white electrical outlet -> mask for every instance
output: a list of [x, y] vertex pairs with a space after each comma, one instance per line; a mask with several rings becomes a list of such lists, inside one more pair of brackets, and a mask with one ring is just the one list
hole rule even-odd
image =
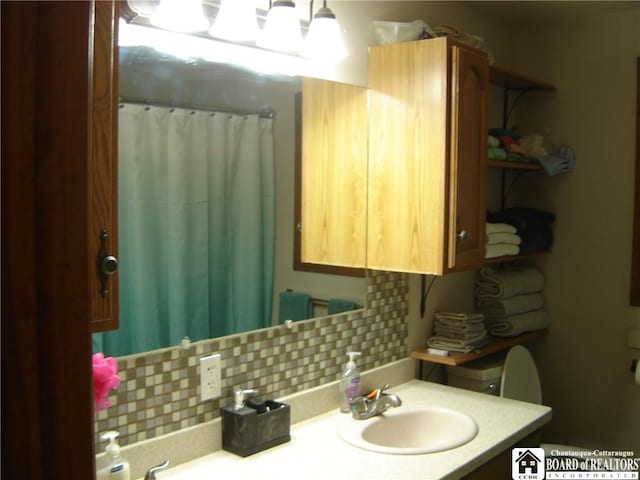
[[200, 358], [200, 372], [201, 394], [200, 399], [203, 401], [221, 397], [221, 354], [214, 354]]

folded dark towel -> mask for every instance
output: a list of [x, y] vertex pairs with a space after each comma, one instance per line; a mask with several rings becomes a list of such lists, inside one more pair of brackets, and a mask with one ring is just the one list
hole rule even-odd
[[279, 294], [279, 323], [283, 323], [287, 320], [291, 320], [294, 321], [307, 319], [313, 317], [313, 308], [311, 300], [311, 296], [305, 293], [284, 291]]
[[494, 223], [505, 223], [514, 226], [517, 231], [517, 235], [521, 237], [520, 252], [521, 254], [548, 249], [553, 245], [553, 233], [551, 226], [555, 220], [555, 215], [551, 212], [529, 207], [518, 207], [504, 210], [500, 212], [487, 212], [487, 222]]

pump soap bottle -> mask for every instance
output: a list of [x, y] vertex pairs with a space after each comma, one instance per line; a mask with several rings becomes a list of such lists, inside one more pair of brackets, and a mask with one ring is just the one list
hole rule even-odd
[[340, 386], [341, 401], [340, 408], [341, 413], [349, 413], [351, 405], [350, 399], [354, 398], [360, 395], [360, 374], [354, 360], [361, 356], [361, 352], [355, 352], [351, 351], [347, 353], [349, 360], [341, 377]]
[[97, 470], [97, 480], [130, 480], [130, 468], [129, 464], [120, 454], [120, 447], [117, 442], [118, 432], [114, 431], [109, 431], [101, 435], [101, 439], [109, 441], [105, 449], [106, 454], [103, 460], [103, 466]]

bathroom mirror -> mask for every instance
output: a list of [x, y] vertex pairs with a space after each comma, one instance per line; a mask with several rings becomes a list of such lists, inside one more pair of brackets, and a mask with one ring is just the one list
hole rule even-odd
[[[356, 309], [364, 306], [365, 278], [298, 271], [293, 267], [294, 225], [296, 98], [301, 89], [301, 77], [263, 75], [228, 65], [182, 59], [161, 53], [149, 47], [120, 47], [119, 92], [121, 101], [120, 116], [120, 149], [138, 148], [150, 134], [155, 136], [150, 149], [169, 163], [156, 166], [165, 172], [157, 178], [139, 165], [130, 173], [119, 156], [120, 271], [120, 330], [94, 337], [94, 349], [118, 356], [179, 344], [184, 335], [193, 341], [271, 326], [279, 323], [279, 293], [290, 290], [312, 296], [312, 309], [309, 318], [327, 315], [327, 301], [338, 298], [351, 301]], [[179, 199], [177, 209], [184, 209], [182, 203], [199, 202], [200, 188], [187, 183], [207, 175], [219, 176], [215, 171], [197, 170], [189, 174], [191, 166], [183, 164], [184, 149], [173, 152], [176, 144], [162, 133], [150, 133], [124, 117], [129, 114], [154, 117], [151, 123], [162, 123], [164, 117], [216, 116], [259, 117], [258, 121], [271, 119], [273, 150], [273, 244], [258, 243], [239, 250], [251, 229], [235, 238], [228, 238], [217, 245], [235, 253], [223, 256], [238, 262], [237, 266], [227, 265], [220, 267], [242, 272], [271, 264], [273, 284], [271, 297], [260, 303], [271, 305], [262, 322], [252, 323], [255, 309], [245, 308], [249, 302], [242, 298], [217, 314], [227, 316], [238, 310], [240, 319], [206, 334], [198, 326], [187, 332], [181, 325], [168, 332], [157, 332], [153, 322], [147, 327], [139, 318], [174, 315], [193, 318], [207, 313], [202, 300], [191, 301], [182, 291], [190, 288], [210, 290], [209, 303], [228, 302], [229, 283], [204, 286], [199, 279], [208, 276], [206, 267], [195, 277], [189, 275], [189, 261], [201, 264], [197, 259], [170, 265], [177, 251], [174, 247], [200, 228], [201, 221], [190, 224], [190, 217], [205, 218], [235, 216], [237, 221], [224, 227], [209, 224], [209, 230], [194, 233], [206, 237], [222, 230], [241, 229], [248, 223], [242, 213], [194, 213], [190, 210], [180, 210], [174, 220], [160, 220], [147, 204], [150, 189], [172, 192], [182, 190], [187, 199]], [[126, 341], [106, 341], [110, 336], [123, 335], [133, 327], [144, 330], [145, 341], [138, 347]], [[190, 137], [185, 148], [198, 150], [212, 133], [203, 131]], [[253, 186], [241, 187], [235, 198], [244, 200], [254, 195], [256, 189], [264, 189], [259, 179], [253, 178], [259, 182]], [[249, 295], [259, 287], [248, 285], [235, 285], [233, 292]], [[163, 249], [145, 264], [137, 261], [157, 246]], [[123, 192], [132, 190], [142, 205], [132, 204], [130, 196], [123, 200]], [[125, 162], [138, 163], [139, 157], [149, 156], [139, 152]], [[127, 269], [130, 264], [138, 265], [132, 279]], [[127, 294], [143, 305], [131, 307]], [[160, 270], [172, 270], [169, 276], [160, 275]], [[143, 231], [131, 234], [132, 225]], [[214, 256], [214, 251], [207, 251], [203, 258]], [[162, 202], [173, 202], [163, 194]], [[254, 205], [262, 204], [262, 200], [254, 200]], [[165, 267], [157, 263], [170, 262]], [[256, 255], [256, 249], [265, 250]]]

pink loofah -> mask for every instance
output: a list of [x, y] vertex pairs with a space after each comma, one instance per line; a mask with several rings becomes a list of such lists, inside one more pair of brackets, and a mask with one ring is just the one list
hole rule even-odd
[[96, 411], [98, 411], [108, 407], [110, 404], [107, 398], [110, 389], [117, 389], [120, 384], [120, 378], [117, 374], [118, 368], [116, 360], [111, 357], [106, 357], [101, 353], [97, 353], [92, 356], [93, 376], [93, 386], [94, 404]]

